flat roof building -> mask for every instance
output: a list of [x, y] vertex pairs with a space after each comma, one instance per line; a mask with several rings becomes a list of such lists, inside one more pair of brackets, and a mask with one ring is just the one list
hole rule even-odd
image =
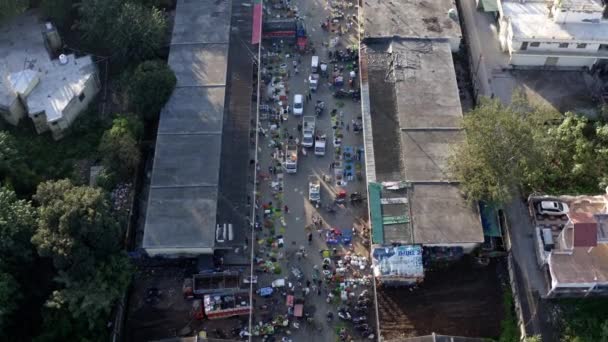
[[54, 50], [62, 45], [57, 30], [49, 23], [42, 23], [35, 12], [30, 11], [4, 22], [0, 26], [0, 114], [10, 124], [17, 125], [23, 117], [27, 116], [34, 122], [37, 133], [51, 131], [54, 140], [63, 137], [67, 129], [76, 118], [88, 105], [100, 89], [96, 65], [90, 56], [79, 57], [73, 54], [57, 55]]
[[178, 256], [194, 256], [200, 254], [211, 254], [216, 246], [215, 231], [217, 220], [218, 194], [226, 86], [227, 81], [230, 20], [230, 2], [201, 1], [197, 2], [178, 1], [168, 63], [177, 76], [177, 86], [161, 113], [160, 117], [142, 246], [149, 255]]
[[608, 58], [608, 21], [605, 17], [605, 5], [599, 0], [554, 0], [550, 2], [535, 0], [527, 1], [505, 0], [499, 3], [500, 25], [499, 37], [502, 49], [510, 54], [510, 63], [515, 66], [537, 66], [559, 68], [568, 68], [591, 67], [599, 60]]
[[461, 194], [456, 180], [449, 172], [447, 163], [453, 149], [465, 136], [461, 128], [462, 112], [452, 53], [459, 51], [462, 35], [455, 4], [452, 0], [430, 2], [369, 0], [365, 2], [364, 41], [361, 50], [361, 86], [366, 170], [372, 231], [372, 243], [377, 246], [395, 244], [452, 247], [468, 252], [480, 244], [484, 239], [478, 208], [469, 206]]

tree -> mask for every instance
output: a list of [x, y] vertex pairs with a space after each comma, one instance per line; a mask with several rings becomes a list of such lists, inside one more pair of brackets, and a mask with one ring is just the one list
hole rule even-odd
[[537, 170], [543, 162], [543, 154], [540, 147], [534, 143], [545, 116], [535, 113], [520, 113], [518, 103], [511, 107], [502, 105], [497, 101], [484, 101], [476, 108], [465, 116], [463, 124], [466, 134], [466, 138], [456, 149], [454, 154], [450, 160], [450, 167], [453, 173], [461, 182], [461, 188], [470, 201], [483, 200], [496, 203], [503, 203], [509, 200], [521, 184], [527, 183], [527, 178], [530, 170]]
[[45, 16], [52, 20], [55, 24], [59, 26], [63, 26], [67, 24], [71, 16], [74, 4], [74, 0], [41, 0], [40, 7]]
[[146, 61], [137, 66], [133, 74], [128, 92], [129, 102], [135, 111], [149, 120], [155, 120], [158, 116], [159, 112], [168, 100], [174, 89], [177, 81], [174, 73], [163, 61]]
[[25, 11], [29, 6], [29, 0], [0, 0], [0, 21], [6, 20], [19, 14]]
[[6, 327], [11, 321], [11, 316], [18, 306], [18, 303], [20, 299], [19, 286], [17, 282], [12, 275], [3, 271], [0, 271], [0, 330], [1, 328], [0, 336], [3, 336], [3, 332]]
[[68, 310], [75, 319], [81, 319], [87, 322], [89, 328], [93, 328], [103, 322], [107, 318], [116, 302], [123, 294], [130, 281], [133, 268], [125, 254], [115, 254], [98, 264], [93, 273], [83, 280], [77, 281], [73, 280], [67, 273], [62, 273], [57, 277], [57, 281], [65, 286], [63, 289], [55, 291], [45, 305], [50, 308], [58, 309], [67, 308]]
[[141, 135], [141, 123], [127, 117], [123, 116], [115, 119], [111, 128], [104, 133], [99, 146], [99, 150], [102, 156], [102, 161], [104, 166], [108, 171], [116, 174], [120, 180], [126, 180], [133, 176], [134, 171], [136, 170], [140, 160], [140, 153], [136, 138]]
[[41, 182], [33, 199], [39, 204], [38, 217], [38, 228], [31, 240], [37, 248], [40, 255], [44, 257], [51, 257], [56, 268], [60, 271], [67, 272], [74, 281], [84, 279], [94, 272], [98, 260], [103, 260], [121, 249], [122, 231], [112, 214], [108, 200], [102, 189], [85, 186], [75, 186], [68, 180]]
[[9, 133], [5, 131], [0, 131], [0, 174], [3, 178], [12, 176], [18, 172], [18, 166], [22, 161], [21, 155], [18, 149], [16, 141], [14, 137]]
[[141, 61], [154, 57], [166, 38], [167, 25], [164, 13], [154, 7], [147, 7], [139, 3], [119, 0], [83, 0], [78, 8], [81, 16], [78, 26], [83, 32], [83, 37], [90, 46], [100, 48], [112, 56], [120, 63]]
[[0, 260], [7, 269], [14, 270], [21, 268], [32, 260], [33, 252], [33, 246], [30, 241], [36, 224], [34, 208], [26, 200], [18, 200], [16, 194], [11, 190], [1, 187], [0, 190]]

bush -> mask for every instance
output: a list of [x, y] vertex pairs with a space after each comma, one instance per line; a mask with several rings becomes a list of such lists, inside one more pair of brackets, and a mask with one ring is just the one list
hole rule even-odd
[[177, 81], [174, 72], [162, 61], [157, 60], [153, 61], [146, 61], [137, 66], [132, 77], [128, 92], [129, 102], [132, 108], [139, 114], [148, 120], [156, 120], [162, 108], [168, 100], [174, 89]]
[[[102, 165], [106, 168], [106, 172], [116, 175], [114, 181], [119, 180], [129, 180], [137, 168], [140, 160], [140, 153], [136, 137], [141, 130], [138, 123], [131, 118], [123, 116], [120, 116], [113, 121], [113, 126], [103, 134], [99, 147], [99, 151], [102, 157]], [[107, 186], [110, 184], [103, 184]]]

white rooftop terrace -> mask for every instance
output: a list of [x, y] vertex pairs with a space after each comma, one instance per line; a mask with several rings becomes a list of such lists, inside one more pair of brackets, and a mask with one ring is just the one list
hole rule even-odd
[[43, 35], [44, 25], [33, 11], [0, 25], [0, 105], [9, 106], [17, 96], [16, 90], [31, 89], [31, 93], [27, 94], [25, 104], [30, 115], [45, 112], [47, 121], [51, 122], [60, 119], [63, 111], [72, 98], [82, 93], [87, 80], [95, 75], [95, 67], [91, 57], [87, 56], [78, 58], [74, 55], [67, 55], [67, 63], [61, 65], [58, 59], [52, 60], [45, 46]]
[[[566, 42], [571, 41], [593, 43], [608, 43], [608, 21], [604, 20], [584, 22], [577, 22], [557, 23], [549, 16], [550, 10], [545, 1], [528, 1], [524, 2], [514, 1], [502, 1], [501, 16], [510, 18], [513, 31], [513, 37], [515, 40], [538, 39], [562, 41]], [[567, 10], [576, 11], [574, 8], [583, 6], [583, 3], [595, 4], [596, 2], [592, 0], [569, 0], [560, 7], [569, 6]]]

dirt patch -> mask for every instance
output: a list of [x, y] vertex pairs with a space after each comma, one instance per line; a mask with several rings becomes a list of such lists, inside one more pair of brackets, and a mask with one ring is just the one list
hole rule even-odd
[[465, 258], [459, 262], [448, 267], [432, 271], [427, 271], [424, 283], [416, 289], [390, 288], [380, 288], [378, 292], [378, 301], [382, 336], [387, 339], [410, 337], [430, 334], [434, 332], [439, 334], [472, 337], [495, 338], [500, 335], [500, 324], [503, 314], [501, 284], [501, 279], [505, 279], [505, 268], [503, 263], [493, 262], [485, 268], [475, 268], [469, 258]]

